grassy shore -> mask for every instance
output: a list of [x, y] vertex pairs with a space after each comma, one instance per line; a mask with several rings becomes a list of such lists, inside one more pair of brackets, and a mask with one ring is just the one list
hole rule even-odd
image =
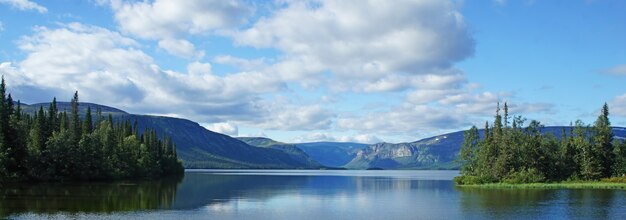
[[510, 189], [621, 189], [626, 190], [626, 178], [609, 178], [598, 181], [578, 181], [564, 182], [542, 183], [521, 183], [517, 184], [511, 183], [491, 183], [483, 184], [461, 185], [457, 185], [460, 187], [487, 188]]

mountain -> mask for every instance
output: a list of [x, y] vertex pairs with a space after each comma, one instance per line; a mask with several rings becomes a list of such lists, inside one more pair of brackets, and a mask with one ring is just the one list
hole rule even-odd
[[[414, 142], [394, 144], [388, 143], [380, 143], [372, 145], [357, 151], [355, 156], [345, 167], [349, 169], [369, 169], [373, 168], [394, 169], [457, 169], [459, 165], [454, 163], [463, 142], [463, 131], [459, 131], [451, 133], [423, 139]], [[568, 133], [571, 127], [557, 126], [550, 127], [546, 127], [541, 130], [544, 134], [549, 133], [553, 134], [557, 137], [561, 137], [563, 129]], [[616, 139], [623, 139], [626, 137], [626, 128], [618, 127], [614, 127], [613, 132]], [[482, 130], [480, 132], [482, 136]]]
[[[104, 117], [110, 113], [116, 121], [125, 120], [136, 121], [140, 131], [149, 128], [156, 130], [157, 134], [162, 137], [164, 135], [171, 137], [173, 142], [176, 143], [178, 156], [182, 160], [186, 168], [230, 168], [253, 169], [259, 168], [294, 169], [319, 168], [319, 164], [313, 164], [308, 160], [302, 160], [282, 150], [270, 148], [264, 148], [254, 147], [232, 137], [210, 131], [201, 126], [197, 123], [189, 120], [169, 117], [131, 114], [115, 108], [91, 103], [79, 103], [79, 111], [82, 113], [86, 112], [87, 107], [91, 107], [94, 116], [97, 108], [101, 108]], [[43, 106], [46, 110], [50, 103], [41, 103], [37, 104], [29, 105], [22, 104], [25, 113], [33, 113]], [[70, 110], [69, 103], [65, 102], [58, 102], [57, 107], [62, 111], [65, 109]]]
[[[388, 143], [381, 143], [370, 145], [353, 143], [322, 142], [290, 144], [278, 142], [265, 138], [243, 138], [239, 140], [229, 136], [209, 131], [195, 122], [185, 119], [157, 116], [131, 114], [116, 108], [90, 103], [80, 103], [79, 110], [82, 115], [86, 112], [87, 107], [91, 107], [94, 116], [97, 108], [101, 109], [104, 117], [111, 113], [115, 121], [124, 120], [136, 121], [141, 132], [145, 128], [154, 128], [159, 136], [168, 135], [176, 143], [178, 155], [183, 161], [186, 168], [230, 168], [253, 169], [263, 168], [286, 169], [316, 169], [324, 167], [344, 167], [350, 169], [370, 169], [374, 168], [391, 169], [454, 169], [459, 167], [454, 162], [459, 152], [463, 139], [463, 131], [456, 132], [423, 139], [414, 142], [394, 144]], [[550, 133], [560, 138], [563, 128], [567, 133], [571, 127], [556, 127], [543, 127], [542, 133]], [[23, 112], [34, 113], [41, 107], [48, 108], [49, 102], [29, 105], [22, 104]], [[613, 131], [616, 139], [626, 139], [626, 128], [614, 127]], [[58, 102], [57, 106], [61, 111], [70, 109], [70, 104], [66, 102]]]
[[368, 144], [353, 143], [347, 142], [315, 142], [311, 143], [299, 143], [294, 145], [301, 149], [313, 159], [325, 166], [332, 167], [342, 167], [356, 157], [357, 151], [364, 148], [368, 146]]
[[395, 169], [450, 169], [459, 168], [453, 162], [456, 158], [463, 140], [463, 131], [451, 133], [423, 139], [409, 143], [401, 143], [397, 144], [387, 143], [380, 143], [372, 145], [357, 151], [355, 156], [345, 167], [351, 169], [365, 169], [372, 168]]
[[294, 160], [306, 162], [310, 167], [318, 167], [320, 168], [324, 166], [314, 160], [306, 153], [295, 145], [293, 144], [289, 144], [276, 141], [268, 138], [260, 137], [238, 137], [237, 139], [242, 141], [249, 145], [257, 147], [266, 148], [276, 149], [284, 152], [290, 155]]

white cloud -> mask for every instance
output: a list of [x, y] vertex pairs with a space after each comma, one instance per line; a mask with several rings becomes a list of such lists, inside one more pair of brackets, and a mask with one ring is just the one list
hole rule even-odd
[[331, 135], [327, 134], [328, 133], [317, 132], [313, 132], [297, 137], [293, 138], [292, 142], [297, 143], [316, 142], [328, 141], [331, 142], [337, 141], [337, 139]]
[[621, 64], [605, 70], [603, 72], [614, 75], [619, 75], [626, 76], [626, 64]]
[[[341, 131], [356, 131], [360, 133], [371, 133], [388, 136], [403, 136], [402, 139], [430, 136], [456, 130], [474, 124], [483, 122], [487, 119], [491, 119], [495, 113], [497, 102], [503, 104], [507, 99], [511, 98], [510, 94], [485, 92], [479, 93], [473, 91], [474, 86], [468, 84], [467, 88], [462, 88], [455, 90], [418, 90], [407, 94], [404, 102], [384, 110], [357, 115], [351, 114], [339, 115], [336, 120], [336, 128]], [[509, 115], [523, 115], [533, 113], [554, 114], [553, 105], [546, 103], [509, 102]]]
[[237, 136], [238, 134], [238, 127], [235, 125], [231, 123], [225, 122], [219, 122], [221, 123], [203, 124], [203, 126], [209, 130], [219, 133], [225, 134], [231, 136]]
[[336, 139], [339, 140], [341, 142], [353, 142], [360, 143], [371, 144], [383, 142], [383, 140], [374, 135], [368, 134], [358, 134], [360, 135], [350, 136], [342, 136]]
[[161, 49], [162, 48], [172, 55], [178, 56], [184, 58], [191, 58], [200, 59], [204, 56], [205, 52], [203, 51], [197, 51], [194, 45], [190, 42], [186, 40], [169, 39], [159, 40], [158, 45]]
[[348, 79], [365, 81], [376, 84], [371, 86], [373, 90], [396, 90], [403, 86], [384, 81], [392, 74], [426, 74], [435, 69], [447, 69], [454, 63], [472, 55], [474, 42], [469, 35], [462, 16], [453, 2], [435, 0], [415, 1], [357, 1], [329, 0], [327, 1], [305, 1], [291, 2], [268, 17], [260, 19], [250, 28], [232, 35], [238, 44], [264, 48], [275, 48], [285, 53], [284, 58], [275, 65], [274, 71], [279, 72], [284, 79], [298, 81], [315, 77], [330, 71], [340, 80]]
[[213, 58], [213, 62], [221, 64], [225, 64], [233, 66], [239, 69], [239, 70], [248, 71], [259, 70], [266, 69], [267, 67], [265, 59], [261, 58], [259, 59], [248, 59], [240, 58], [228, 55], [220, 55], [222, 56], [217, 56]]
[[411, 89], [418, 92], [422, 90], [428, 91], [439, 90], [443, 90], [447, 91], [452, 90], [457, 90], [468, 82], [467, 81], [462, 71], [448, 69], [446, 70], [440, 70], [418, 75], [405, 75], [391, 74], [375, 81], [363, 81], [358, 79], [342, 81], [332, 85], [334, 90], [341, 90], [340, 88], [350, 87], [347, 85], [354, 85], [353, 91], [366, 92], [403, 91], [401, 90]]
[[465, 115], [458, 114], [454, 111], [447, 108], [439, 108], [423, 105], [411, 105], [406, 104], [392, 108], [388, 111], [374, 112], [368, 113], [364, 115], [356, 115], [340, 116], [337, 120], [337, 125], [338, 129], [353, 130], [362, 133], [372, 133], [388, 135], [409, 134], [422, 136], [423, 133], [431, 133], [437, 130], [458, 128], [463, 126], [467, 123], [465, 119]]
[[40, 13], [46, 13], [48, 9], [34, 2], [27, 0], [0, 0], [0, 4], [7, 4], [14, 8], [21, 10], [34, 10], [39, 12]]
[[190, 35], [201, 35], [210, 34], [220, 29], [234, 28], [244, 23], [253, 11], [251, 7], [240, 1], [236, 0], [187, 0], [183, 1], [171, 0], [140, 1], [136, 2], [117, 0], [102, 0], [100, 3], [109, 5], [114, 13], [114, 17], [122, 31], [144, 39], [148, 39], [159, 40], [158, 45], [173, 55], [185, 58], [194, 58], [199, 59], [204, 55], [204, 51], [197, 51], [194, 45], [190, 42], [180, 38]]
[[170, 38], [188, 34], [202, 34], [216, 29], [236, 27], [245, 22], [248, 16], [252, 13], [252, 9], [247, 5], [240, 1], [236, 0], [188, 0], [184, 1], [172, 0], [163, 0], [132, 2], [117, 0], [110, 0], [110, 5], [113, 10], [115, 19], [118, 23], [123, 31], [127, 32], [139, 37], [149, 39], [157, 39]]
[[255, 125], [265, 129], [284, 130], [322, 130], [329, 129], [333, 123], [335, 116], [333, 112], [318, 105], [294, 105], [278, 102], [280, 103], [272, 103], [271, 105], [267, 105], [266, 111], [272, 115], [272, 116]]
[[[137, 42], [118, 33], [103, 28], [75, 23], [71, 23], [56, 29], [38, 27], [33, 36], [23, 37], [19, 42], [19, 48], [28, 55], [18, 65], [3, 63], [0, 69], [15, 88], [15, 92], [24, 95], [37, 93], [40, 97], [30, 97], [31, 100], [46, 101], [55, 96], [61, 98], [70, 96], [74, 90], [79, 90], [82, 100], [95, 102], [118, 107], [134, 112], [164, 115], [176, 114], [200, 122], [241, 121], [254, 121], [271, 117], [267, 112], [256, 110], [260, 108], [269, 108], [261, 104], [260, 95], [283, 90], [286, 84], [273, 77], [257, 72], [241, 72], [218, 76], [212, 73], [210, 64], [197, 62], [189, 64], [187, 73], [183, 73], [161, 69], [151, 57], [141, 51]], [[40, 88], [36, 93], [32, 87]]]
[[383, 140], [374, 135], [368, 134], [362, 134], [350, 136], [341, 136], [337, 137], [327, 133], [319, 132], [315, 132], [294, 138], [293, 142], [297, 143], [316, 142], [328, 141], [333, 142], [351, 142], [367, 144], [373, 144], [383, 142]]
[[626, 94], [624, 94], [619, 96], [618, 96], [611, 100], [608, 104], [610, 109], [610, 113], [617, 116], [626, 117]]
[[28, 97], [32, 100], [46, 101], [55, 96], [60, 98], [69, 97], [73, 91], [78, 90], [82, 100], [100, 103], [117, 107], [133, 112], [181, 117], [208, 124], [218, 131], [230, 134], [234, 131], [224, 124], [212, 124], [219, 122], [224, 122], [253, 125], [262, 128], [281, 130], [306, 130], [327, 129], [333, 124], [334, 112], [317, 105], [294, 105], [289, 100], [275, 101], [267, 101], [260, 96], [283, 91], [286, 85], [276, 77], [262, 72], [240, 72], [219, 76], [212, 73], [212, 65], [208, 63], [193, 62], [188, 65], [186, 73], [160, 69], [151, 57], [139, 50], [137, 42], [118, 33], [103, 28], [75, 23], [71, 23], [56, 29], [37, 27], [33, 36], [23, 37], [19, 42], [19, 48], [28, 55], [16, 66], [7, 62], [0, 65], [0, 72], [7, 75], [9, 82], [15, 87], [16, 97], [22, 97], [27, 93], [33, 93], [32, 87], [41, 88], [40, 97]]

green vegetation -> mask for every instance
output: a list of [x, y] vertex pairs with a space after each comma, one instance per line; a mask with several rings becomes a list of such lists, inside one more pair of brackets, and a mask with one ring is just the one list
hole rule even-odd
[[89, 107], [81, 120], [78, 110], [78, 92], [75, 93], [71, 103], [71, 112], [59, 112], [54, 98], [46, 112], [41, 105], [39, 109], [33, 116], [22, 112], [20, 102], [14, 103], [10, 94], [6, 95], [4, 77], [0, 86], [0, 182], [9, 181], [51, 181], [74, 180], [99, 180], [141, 178], [155, 178], [166, 175], [182, 174], [183, 170], [181, 162], [177, 159], [175, 146], [169, 138], [159, 140], [155, 131], [146, 129], [140, 136], [137, 125], [131, 125], [130, 121], [114, 122], [110, 114], [106, 120], [102, 115], [100, 110], [96, 110], [95, 119]]
[[487, 188], [502, 189], [626, 189], [626, 184], [622, 183], [609, 182], [599, 181], [586, 181], [584, 182], [565, 182], [543, 183], [517, 183], [513, 184], [511, 183], [491, 183], [468, 185], [463, 185], [463, 187]]
[[626, 173], [626, 141], [613, 140], [613, 134], [610, 125], [608, 104], [604, 105], [600, 115], [592, 126], [585, 125], [580, 121], [576, 121], [574, 127], [567, 132], [563, 128], [560, 139], [549, 133], [543, 135], [541, 131], [543, 127], [538, 121], [531, 121], [528, 126], [523, 127], [525, 119], [520, 116], [514, 117], [510, 123], [511, 119], [508, 113], [508, 107], [505, 102], [504, 109], [504, 115], [501, 115], [499, 105], [496, 111], [495, 119], [491, 126], [487, 122], [481, 138], [478, 130], [475, 126], [464, 133], [464, 142], [457, 160], [462, 164], [461, 175], [453, 179], [457, 185], [479, 185], [483, 187], [512, 188], [626, 188], [626, 182], [623, 177]]

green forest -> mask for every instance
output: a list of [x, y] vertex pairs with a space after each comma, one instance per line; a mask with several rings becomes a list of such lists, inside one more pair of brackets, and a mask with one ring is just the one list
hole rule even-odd
[[554, 134], [541, 132], [543, 126], [540, 122], [533, 120], [524, 127], [526, 120], [522, 116], [510, 117], [508, 113], [508, 107], [505, 102], [503, 109], [503, 116], [498, 103], [494, 122], [490, 125], [487, 121], [481, 135], [478, 128], [474, 126], [464, 133], [464, 141], [458, 159], [461, 164], [461, 175], [453, 180], [459, 185], [468, 185], [492, 183], [536, 183], [570, 181], [594, 181], [613, 177], [620, 181], [626, 172], [626, 141], [613, 140], [613, 135], [609, 115], [609, 108], [607, 104], [603, 106], [600, 114], [593, 125], [586, 125], [578, 119], [569, 129], [563, 129], [559, 138]]
[[20, 101], [14, 102], [11, 94], [7, 94], [4, 77], [0, 86], [0, 182], [7, 181], [54, 181], [77, 180], [100, 180], [157, 178], [168, 175], [181, 175], [184, 171], [181, 163], [177, 158], [175, 146], [167, 136], [160, 140], [154, 130], [146, 129], [140, 133], [136, 124], [132, 125], [130, 121], [114, 121], [111, 115], [105, 118], [98, 108], [94, 115], [89, 107], [85, 115], [79, 115], [78, 104], [78, 92], [75, 93], [71, 103], [71, 112], [58, 111], [55, 97], [47, 110], [42, 107], [33, 115], [22, 112]]

